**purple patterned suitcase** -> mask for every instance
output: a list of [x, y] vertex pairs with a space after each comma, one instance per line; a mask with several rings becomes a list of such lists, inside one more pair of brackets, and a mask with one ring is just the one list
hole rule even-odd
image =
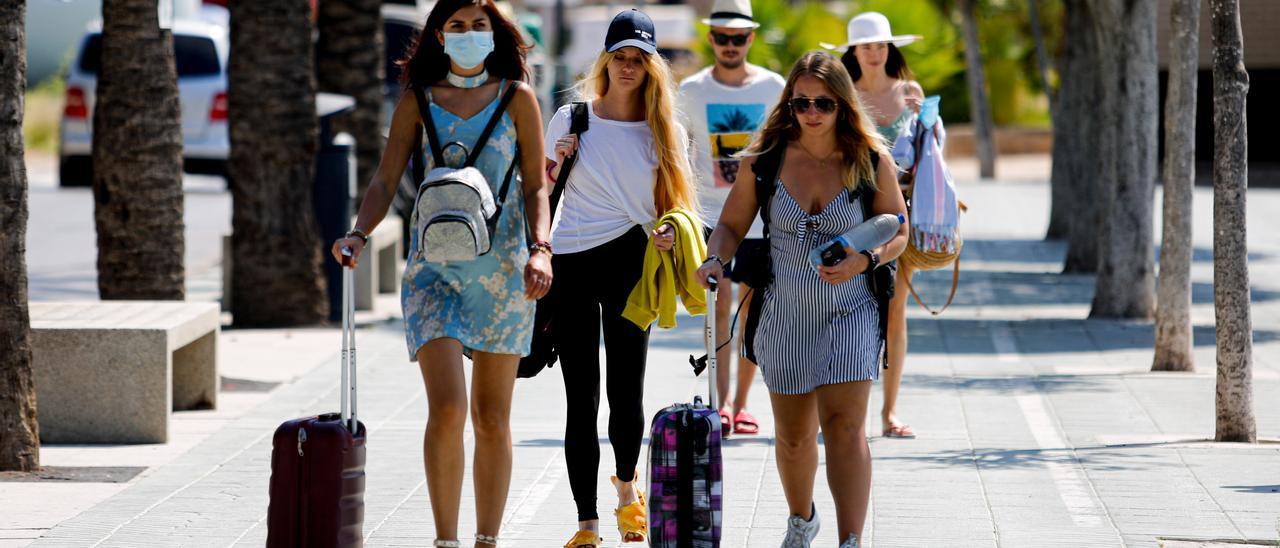
[[[692, 404], [686, 403], [675, 404], [657, 413], [652, 421], [648, 477], [650, 546], [657, 548], [718, 548], [721, 536], [723, 484], [722, 480], [721, 431], [714, 380], [717, 376], [713, 334], [715, 330], [714, 313], [709, 313], [705, 335], [708, 351], [709, 406], [704, 405], [700, 396], [695, 396]], [[707, 294], [708, 311], [715, 311], [715, 285]]]

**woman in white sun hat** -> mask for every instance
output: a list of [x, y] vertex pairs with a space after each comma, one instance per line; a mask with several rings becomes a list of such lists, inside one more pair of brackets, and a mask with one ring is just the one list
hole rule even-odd
[[[921, 39], [920, 35], [893, 35], [888, 18], [879, 12], [867, 12], [850, 19], [847, 29], [847, 42], [839, 46], [821, 44], [828, 49], [844, 50], [841, 60], [854, 82], [859, 99], [869, 110], [877, 130], [891, 146], [903, 128], [921, 108], [925, 95], [923, 89], [914, 79], [900, 48]], [[906, 302], [908, 291], [898, 289], [890, 303], [886, 341], [886, 359], [883, 379], [884, 401], [881, 414], [883, 436], [890, 438], [913, 438], [917, 435], [912, 428], [898, 419], [896, 409], [907, 349]], [[913, 273], [899, 261], [895, 282], [897, 288], [904, 288]], [[944, 134], [939, 120], [935, 133], [942, 140]]]

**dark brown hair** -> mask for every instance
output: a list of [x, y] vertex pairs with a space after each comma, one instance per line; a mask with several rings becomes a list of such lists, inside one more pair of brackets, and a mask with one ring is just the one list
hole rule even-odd
[[[885, 65], [886, 74], [892, 78], [909, 81], [914, 80], [914, 75], [908, 66], [904, 56], [894, 44], [888, 43], [889, 52]], [[854, 83], [861, 79], [862, 71], [854, 52], [857, 46], [849, 46], [841, 58], [841, 60]]]
[[401, 67], [400, 84], [405, 90], [412, 87], [423, 88], [433, 85], [446, 76], [450, 68], [450, 61], [436, 35], [455, 12], [467, 6], [480, 6], [489, 18], [494, 36], [494, 50], [485, 61], [485, 68], [491, 77], [515, 80], [526, 80], [529, 72], [526, 62], [526, 54], [530, 47], [524, 44], [519, 28], [499, 10], [493, 0], [441, 0], [435, 4], [414, 43], [409, 49], [413, 53], [396, 63]]

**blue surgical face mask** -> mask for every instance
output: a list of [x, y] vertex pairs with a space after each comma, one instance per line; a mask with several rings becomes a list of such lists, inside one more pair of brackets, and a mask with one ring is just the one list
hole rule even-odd
[[445, 41], [444, 51], [454, 63], [465, 69], [470, 69], [482, 64], [490, 53], [494, 50], [493, 31], [469, 31], [464, 33], [443, 33]]

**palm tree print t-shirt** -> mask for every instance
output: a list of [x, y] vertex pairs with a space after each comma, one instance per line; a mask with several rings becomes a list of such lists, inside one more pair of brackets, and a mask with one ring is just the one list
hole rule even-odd
[[[698, 176], [703, 219], [713, 226], [735, 181], [740, 163], [733, 155], [746, 148], [777, 102], [786, 82], [780, 75], [751, 64], [752, 77], [742, 86], [729, 86], [716, 81], [712, 74], [712, 68], [708, 67], [683, 80], [680, 87], [680, 106], [693, 140], [695, 172]], [[762, 238], [762, 229], [758, 217], [746, 237]]]

